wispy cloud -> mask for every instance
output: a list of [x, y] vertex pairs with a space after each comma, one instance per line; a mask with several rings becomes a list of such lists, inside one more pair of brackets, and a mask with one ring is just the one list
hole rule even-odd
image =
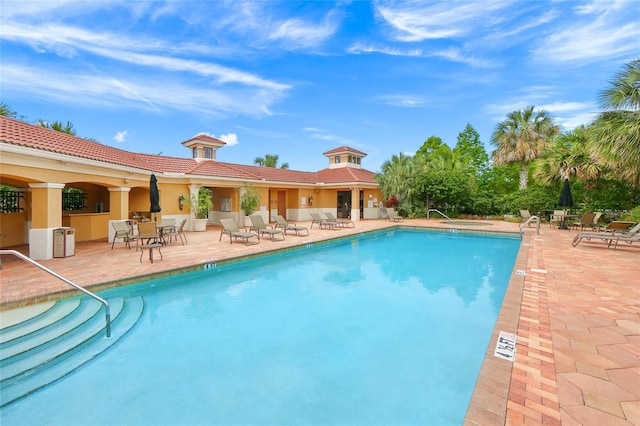
[[391, 106], [412, 108], [416, 108], [421, 107], [425, 105], [425, 100], [415, 96], [409, 95], [388, 95], [379, 97], [380, 100], [387, 105]]
[[239, 87], [234, 87], [223, 90], [205, 86], [195, 86], [176, 78], [157, 76], [151, 80], [142, 73], [130, 73], [125, 77], [116, 78], [98, 72], [84, 73], [80, 70], [60, 68], [56, 70], [49, 70], [45, 75], [38, 67], [26, 67], [10, 64], [2, 67], [4, 91], [19, 91], [35, 97], [48, 99], [64, 104], [89, 105], [98, 105], [113, 108], [128, 108], [148, 110], [160, 113], [164, 110], [169, 109], [188, 111], [207, 116], [222, 116], [230, 114], [244, 114], [252, 116], [270, 115], [270, 106], [279, 98], [264, 90], [255, 90]]
[[563, 26], [541, 40], [540, 44], [533, 50], [534, 57], [541, 61], [559, 63], [582, 63], [600, 60], [631, 57], [640, 51], [640, 19], [628, 20], [629, 16], [640, 16], [640, 3], [632, 1], [620, 2], [599, 1], [575, 7], [576, 17], [571, 23], [563, 23]]
[[474, 32], [479, 27], [490, 25], [495, 19], [495, 13], [509, 6], [509, 2], [440, 2], [404, 1], [378, 1], [374, 6], [377, 14], [393, 28], [396, 32], [395, 38], [400, 41], [413, 42], [431, 39], [437, 39], [461, 37]]
[[318, 128], [308, 127], [302, 128], [305, 132], [309, 133], [312, 138], [325, 141], [335, 142], [340, 144], [353, 145], [351, 146], [357, 145], [356, 141], [346, 137], [336, 135], [329, 133], [322, 129]]
[[495, 62], [488, 60], [478, 58], [471, 55], [467, 55], [461, 48], [451, 47], [447, 49], [427, 50], [419, 48], [410, 49], [393, 46], [386, 46], [362, 43], [358, 42], [347, 48], [347, 52], [353, 54], [380, 54], [393, 56], [412, 57], [421, 57], [425, 58], [432, 57], [440, 57], [455, 62], [464, 63], [472, 66], [481, 67], [486, 67], [495, 66]]
[[540, 101], [539, 97], [532, 96], [526, 99], [521, 98], [516, 101], [497, 104], [489, 104], [485, 106], [485, 112], [492, 117], [497, 122], [503, 121], [506, 117], [506, 115], [514, 111], [521, 110], [531, 105], [535, 105], [536, 110], [546, 110], [563, 129], [569, 130], [581, 125], [587, 124], [593, 120], [597, 114], [597, 107], [595, 103], [570, 101], [565, 102], [557, 101], [549, 103], [537, 102], [533, 101]]

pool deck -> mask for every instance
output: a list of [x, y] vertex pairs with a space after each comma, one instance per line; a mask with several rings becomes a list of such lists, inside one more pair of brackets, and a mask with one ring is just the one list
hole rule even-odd
[[[563, 231], [542, 224], [538, 236], [532, 228], [525, 233], [512, 276], [465, 420], [466, 425], [523, 425], [532, 424], [595, 425], [640, 425], [640, 244], [621, 243], [615, 251], [600, 241], [582, 241], [577, 248], [570, 245], [577, 230]], [[205, 232], [187, 232], [188, 244], [174, 243], [162, 248], [163, 261], [157, 255], [153, 265], [145, 254], [140, 264], [140, 253], [118, 242], [112, 251], [111, 244], [103, 241], [77, 243], [74, 256], [41, 261], [42, 265], [82, 286], [96, 290], [160, 275], [170, 275], [178, 269], [200, 268], [203, 264], [231, 259], [399, 225], [493, 232], [518, 232], [518, 223], [481, 221], [484, 226], [448, 225], [441, 220], [405, 220], [399, 223], [377, 220], [357, 221], [355, 229], [319, 230], [315, 226], [307, 237], [288, 234], [286, 240], [273, 242], [264, 238], [257, 245], [231, 244], [226, 236], [219, 243], [220, 227], [211, 227]], [[3, 268], [0, 272], [0, 310], [4, 311], [69, 295], [69, 286], [40, 270], [12, 256], [2, 256]], [[518, 335], [515, 361], [504, 360], [493, 355], [499, 330]], [[13, 248], [27, 255], [27, 246]], [[298, 224], [309, 227], [310, 221]]]

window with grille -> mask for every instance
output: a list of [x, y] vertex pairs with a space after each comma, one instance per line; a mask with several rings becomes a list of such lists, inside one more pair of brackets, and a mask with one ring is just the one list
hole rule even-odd
[[13, 190], [0, 190], [0, 213], [13, 213], [18, 212], [23, 210], [24, 193]]
[[85, 192], [78, 189], [72, 188], [64, 188], [62, 194], [62, 208], [64, 211], [77, 210], [86, 210], [86, 204], [87, 196]]

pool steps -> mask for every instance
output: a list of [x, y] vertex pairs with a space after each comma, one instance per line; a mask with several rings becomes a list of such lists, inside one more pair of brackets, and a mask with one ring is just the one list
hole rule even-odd
[[103, 305], [94, 299], [68, 299], [57, 302], [49, 309], [33, 317], [11, 326], [3, 328], [0, 332], [0, 407], [4, 406], [60, 379], [94, 358], [114, 344], [134, 326], [142, 314], [145, 303], [141, 297], [128, 298], [126, 302], [120, 297], [109, 300], [111, 310], [113, 335], [110, 339], [105, 338], [104, 331]]

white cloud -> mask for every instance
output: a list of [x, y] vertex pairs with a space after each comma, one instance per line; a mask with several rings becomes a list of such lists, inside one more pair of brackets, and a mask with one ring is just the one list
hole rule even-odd
[[235, 133], [226, 133], [228, 134], [223, 134], [218, 138], [231, 146], [236, 145], [239, 143], [237, 134]]
[[117, 132], [113, 139], [116, 143], [122, 143], [126, 141], [127, 131], [125, 130], [123, 131]]

